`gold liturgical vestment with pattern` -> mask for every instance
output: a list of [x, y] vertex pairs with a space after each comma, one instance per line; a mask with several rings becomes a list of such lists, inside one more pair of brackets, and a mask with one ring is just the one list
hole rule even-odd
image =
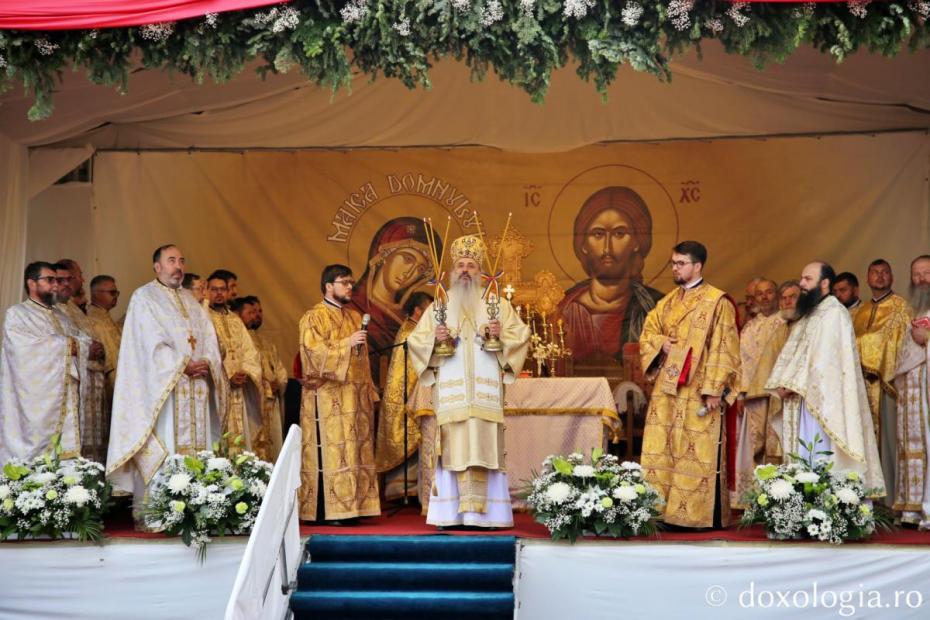
[[[718, 481], [722, 524], [728, 524], [729, 505], [726, 481], [726, 454], [722, 415], [715, 411], [699, 416], [703, 396], [721, 396], [726, 387], [735, 392], [740, 366], [739, 341], [733, 304], [724, 298], [723, 292], [703, 282], [689, 290], [677, 288], [663, 298], [647, 316], [640, 340], [642, 366], [656, 383], [649, 404], [643, 439], [642, 464], [647, 480], [658, 488], [666, 500], [664, 522], [689, 527], [712, 527]], [[677, 340], [667, 356], [662, 353], [662, 344], [671, 337]], [[687, 362], [691, 365], [686, 377], [682, 377]]]
[[[380, 506], [373, 446], [373, 406], [377, 396], [371, 377], [366, 345], [357, 355], [349, 343], [350, 336], [360, 328], [361, 318], [357, 312], [323, 301], [304, 314], [299, 323], [301, 360], [305, 379], [313, 382], [312, 388], [303, 387], [301, 408], [302, 448], [302, 482], [299, 494], [301, 520], [317, 521], [317, 495], [322, 492], [325, 518], [331, 520], [380, 515]], [[322, 490], [317, 479], [322, 470]], [[323, 459], [319, 463], [318, 446]]]
[[[262, 368], [261, 425], [253, 440], [253, 451], [263, 460], [274, 463], [279, 455], [283, 442], [283, 402], [287, 379], [287, 371], [274, 343], [263, 334], [255, 330], [249, 330], [253, 343], [259, 354]], [[273, 382], [277, 384], [276, 390]]]
[[[389, 363], [377, 430], [375, 451], [377, 471], [383, 473], [399, 466], [417, 450], [420, 439], [419, 427], [414, 420], [407, 420], [405, 426], [406, 406], [404, 399], [404, 376], [406, 371], [406, 392], [408, 396], [413, 393], [418, 381], [418, 377], [409, 355], [405, 356], [403, 348], [398, 346], [392, 353]], [[395, 344], [403, 343], [418, 324], [408, 317], [401, 326], [395, 337]], [[404, 451], [404, 435], [405, 427], [407, 434], [407, 452]]]
[[853, 323], [873, 421], [876, 433], [880, 435], [881, 423], [880, 416], [881, 396], [883, 391], [894, 399], [897, 395], [894, 385], [896, 363], [910, 319], [910, 309], [906, 300], [892, 293], [878, 301], [869, 300], [862, 303], [853, 319]]
[[[223, 432], [229, 432], [230, 454], [234, 455], [243, 450], [254, 450], [253, 437], [260, 435], [261, 423], [260, 395], [262, 387], [262, 370], [260, 358], [247, 329], [238, 315], [225, 309], [218, 311], [211, 308], [207, 311], [215, 329], [226, 375], [229, 380], [238, 372], [243, 372], [249, 377], [244, 385], [237, 387], [230, 384], [226, 411], [223, 417]], [[237, 437], [242, 437], [242, 444], [237, 447], [232, 444]]]

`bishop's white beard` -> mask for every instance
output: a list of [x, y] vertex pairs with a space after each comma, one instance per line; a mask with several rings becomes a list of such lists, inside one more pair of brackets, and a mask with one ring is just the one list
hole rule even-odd
[[461, 319], [470, 318], [477, 325], [487, 322], [486, 309], [481, 296], [481, 288], [477, 280], [465, 281], [458, 279], [454, 279], [451, 285], [449, 293], [449, 306], [448, 311], [450, 320], [454, 322], [450, 324], [451, 329], [458, 326], [456, 324], [461, 323], [463, 327], [465, 322]]

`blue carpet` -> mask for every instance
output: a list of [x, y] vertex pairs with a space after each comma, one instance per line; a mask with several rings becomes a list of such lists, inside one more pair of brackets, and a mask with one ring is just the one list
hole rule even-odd
[[308, 542], [309, 561], [299, 568], [298, 589], [292, 596], [290, 604], [296, 618], [309, 620], [338, 619], [357, 619], [374, 620], [432, 618], [453, 619], [484, 618], [505, 620], [513, 617], [514, 599], [512, 587], [516, 538], [501, 536], [335, 536], [315, 535]]

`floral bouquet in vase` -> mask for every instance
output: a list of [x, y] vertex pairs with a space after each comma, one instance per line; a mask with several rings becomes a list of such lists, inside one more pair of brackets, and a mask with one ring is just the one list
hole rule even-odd
[[200, 560], [205, 559], [206, 547], [213, 535], [248, 534], [255, 523], [272, 471], [272, 464], [259, 460], [252, 452], [244, 452], [231, 459], [219, 445], [214, 445], [214, 451], [202, 451], [194, 455], [173, 455], [166, 460], [154, 479], [144, 510], [145, 525], [151, 530], [181, 537], [186, 546], [196, 545]]
[[11, 538], [44, 538], [55, 539], [73, 536], [82, 541], [100, 541], [103, 536], [103, 515], [109, 507], [111, 488], [105, 479], [105, 467], [99, 463], [82, 458], [60, 460], [60, 446], [56, 435], [49, 452], [30, 461], [12, 460], [4, 465], [0, 474], [0, 540]]
[[543, 469], [530, 483], [527, 494], [527, 502], [536, 521], [546, 526], [554, 540], [567, 539], [573, 542], [581, 535], [588, 532], [601, 536], [624, 537], [653, 534], [662, 501], [658, 492], [643, 479], [641, 466], [633, 462], [620, 463], [616, 457], [605, 453], [599, 447], [592, 451], [590, 464], [585, 463], [583, 455], [574, 452], [567, 457], [549, 455], [543, 463]]
[[806, 460], [795, 454], [789, 455], [792, 462], [779, 465], [769, 464], [757, 466], [754, 473], [756, 485], [744, 498], [749, 507], [743, 514], [741, 525], [764, 524], [768, 537], [777, 540], [809, 538], [838, 545], [847, 540], [858, 540], [866, 538], [874, 532], [877, 524], [887, 525], [885, 517], [877, 517], [868, 497], [874, 492], [865, 488], [861, 476], [855, 471], [834, 471], [829, 451], [815, 451], [815, 446], [822, 441], [818, 435], [810, 444], [802, 443], [810, 456]]

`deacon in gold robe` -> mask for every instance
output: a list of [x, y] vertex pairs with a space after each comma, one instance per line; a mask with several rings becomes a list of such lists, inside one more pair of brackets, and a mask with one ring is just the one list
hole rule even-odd
[[54, 265], [44, 262], [34, 262], [25, 267], [24, 282], [28, 299], [7, 309], [3, 324], [3, 338], [0, 350], [0, 468], [12, 458], [30, 460], [50, 450], [53, 436], [58, 435], [62, 458], [73, 458], [81, 455], [81, 409], [84, 404], [80, 394], [87, 380], [87, 368], [91, 339], [76, 329], [56, 301], [59, 286]]
[[405, 319], [394, 338], [395, 347], [391, 353], [376, 432], [375, 453], [377, 472], [385, 475], [385, 499], [393, 499], [404, 495], [404, 462], [407, 461], [407, 494], [416, 495], [417, 483], [417, 461], [413, 456], [419, 447], [420, 435], [418, 426], [414, 420], [408, 419], [406, 399], [413, 393], [419, 378], [406, 347], [407, 340], [432, 300], [430, 295], [418, 290], [411, 295], [404, 304]]
[[274, 343], [264, 333], [259, 331], [263, 324], [263, 310], [260, 300], [255, 296], [238, 297], [230, 303], [230, 308], [239, 315], [246, 327], [261, 360], [262, 371], [261, 424], [253, 438], [252, 445], [255, 452], [260, 458], [269, 462], [275, 462], [282, 447], [283, 439], [283, 400], [287, 382], [287, 371]]
[[898, 456], [893, 509], [899, 513], [902, 522], [919, 525], [920, 529], [930, 529], [930, 478], [927, 474], [927, 460], [930, 453], [930, 432], [928, 428], [930, 389], [928, 374], [930, 322], [930, 255], [922, 255], [913, 260], [911, 267], [910, 303], [915, 318], [907, 327], [902, 348], [898, 356], [895, 380], [895, 388], [897, 392], [897, 430]]
[[302, 481], [299, 493], [299, 518], [306, 521], [337, 521], [381, 514], [373, 445], [374, 403], [378, 398], [371, 377], [365, 331], [361, 329], [361, 316], [347, 306], [351, 300], [354, 283], [351, 270], [343, 265], [328, 265], [323, 272], [320, 285], [325, 299], [304, 314], [299, 323], [301, 360], [303, 371], [303, 384], [300, 419], [302, 431]]
[[[433, 304], [426, 311], [408, 338], [409, 353], [422, 386], [432, 387], [434, 408], [438, 427], [434, 484], [427, 512], [427, 523], [440, 526], [512, 527], [513, 516], [504, 456], [503, 426], [504, 420], [504, 384], [513, 382], [521, 370], [527, 354], [530, 331], [506, 300], [499, 300], [499, 317], [490, 320], [479, 279], [481, 262], [485, 259], [486, 248], [480, 237], [469, 235], [455, 240], [450, 247], [452, 267], [451, 284], [444, 325], [437, 322]], [[454, 354], [445, 357], [436, 355], [436, 344], [454, 342]], [[499, 338], [502, 350], [497, 352], [484, 350], [485, 343], [492, 338]]]
[[105, 352], [106, 368], [107, 402], [111, 404], [121, 338], [122, 326], [112, 319], [110, 312], [115, 306], [119, 298], [119, 292], [114, 277], [106, 275], [97, 275], [90, 282], [91, 302], [87, 310], [87, 316], [102, 344]]
[[788, 338], [765, 386], [767, 390], [775, 391], [783, 401], [782, 444], [785, 454], [796, 454], [806, 460], [812, 456], [804, 444], [813, 444], [814, 459], [818, 452], [829, 452], [836, 471], [849, 470], [859, 473], [871, 497], [882, 497], [885, 493], [882, 469], [857, 352], [851, 318], [845, 307], [830, 293], [835, 274], [830, 264], [813, 262], [804, 267], [800, 281], [802, 293], [797, 306], [798, 320], [791, 328]]
[[726, 450], [723, 413], [728, 401], [735, 398], [740, 366], [735, 306], [722, 291], [704, 282], [702, 272], [707, 256], [706, 247], [695, 241], [684, 241], [673, 248], [671, 262], [674, 281], [679, 286], [662, 299], [647, 317], [640, 341], [640, 352], [647, 379], [656, 383], [649, 403], [643, 437], [642, 464], [647, 480], [656, 486], [666, 501], [663, 518], [666, 523], [686, 527], [709, 527], [728, 524], [730, 510], [726, 479]]
[[135, 496], [135, 516], [140, 519], [140, 510], [149, 487], [166, 458], [175, 454], [192, 455], [209, 448], [220, 436], [221, 423], [220, 416], [225, 410], [226, 380], [214, 327], [206, 313], [187, 290], [181, 288], [185, 260], [181, 250], [173, 245], [164, 245], [155, 250], [152, 261], [156, 279], [135, 290], [129, 302], [123, 332], [114, 393], [111, 430], [107, 463], [107, 477], [113, 485], [115, 494]]
[[[238, 315], [230, 311], [227, 304], [230, 290], [225, 275], [215, 271], [207, 280], [210, 304], [208, 314], [214, 326], [229, 385], [227, 408], [224, 417], [223, 431], [229, 433], [230, 449], [233, 454], [243, 449], [253, 451], [253, 438], [259, 434], [262, 421], [261, 405], [262, 373], [260, 358], [246, 327]], [[234, 446], [234, 439], [242, 437], [240, 446]]]
[[62, 310], [77, 329], [91, 340], [90, 355], [87, 365], [87, 380], [82, 387], [82, 398], [84, 402], [81, 419], [82, 457], [101, 463], [106, 461], [110, 422], [110, 408], [106, 379], [107, 372], [112, 370], [112, 362], [106, 358], [105, 349], [94, 325], [76, 303], [73, 298], [75, 292], [83, 288], [84, 281], [80, 267], [74, 260], [63, 259], [55, 265], [59, 284], [58, 301]]
[[868, 266], [868, 283], [872, 292], [872, 298], [862, 304], [855, 314], [853, 324], [874, 427], [879, 444], [879, 449], [889, 503], [893, 496], [898, 445], [896, 437], [896, 403], [897, 393], [894, 382], [898, 354], [904, 341], [906, 330], [910, 320], [910, 310], [907, 300], [892, 292], [893, 276], [890, 265], [882, 259], [877, 259]]
[[738, 433], [736, 453], [736, 473], [735, 490], [732, 503], [739, 508], [746, 508], [740, 499], [753, 487], [755, 466], [766, 463], [780, 463], [782, 459], [780, 438], [772, 423], [781, 409], [781, 400], [764, 390], [764, 386], [788, 333], [787, 323], [778, 312], [778, 290], [775, 282], [767, 279], [760, 279], [755, 286], [755, 305], [759, 313], [745, 325], [740, 335], [740, 354], [741, 362], [739, 392], [742, 405], [737, 425]]

